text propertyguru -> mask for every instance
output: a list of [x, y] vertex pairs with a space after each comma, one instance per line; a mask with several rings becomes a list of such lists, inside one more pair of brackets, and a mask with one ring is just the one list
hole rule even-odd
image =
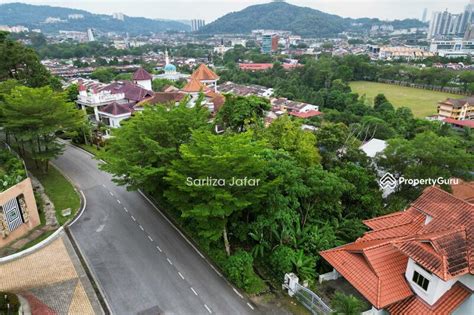
[[454, 185], [458, 184], [458, 179], [456, 178], [451, 178], [447, 179], [442, 177], [434, 178], [423, 178], [419, 179], [415, 178], [409, 178], [401, 177], [397, 180], [400, 185], [405, 184], [413, 186], [424, 185]]
[[233, 177], [229, 179], [217, 178], [210, 177], [202, 178], [198, 178], [186, 177], [186, 186], [212, 186], [216, 187], [233, 186], [241, 187], [246, 186], [252, 187], [259, 186], [260, 179], [244, 177], [243, 178]]

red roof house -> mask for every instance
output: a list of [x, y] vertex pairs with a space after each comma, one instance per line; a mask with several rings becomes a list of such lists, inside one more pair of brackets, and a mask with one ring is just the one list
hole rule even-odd
[[372, 229], [355, 242], [321, 252], [321, 256], [343, 277], [349, 282], [372, 304], [376, 311], [386, 310], [392, 314], [449, 314], [456, 310], [472, 307], [472, 293], [474, 282], [474, 205], [456, 197], [436, 187], [429, 187], [406, 210], [364, 221], [365, 225]]

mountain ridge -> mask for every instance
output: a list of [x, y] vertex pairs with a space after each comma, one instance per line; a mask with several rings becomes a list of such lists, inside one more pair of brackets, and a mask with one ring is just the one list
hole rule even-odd
[[[157, 20], [141, 17], [136, 17], [124, 16], [124, 21], [115, 19], [110, 15], [92, 13], [88, 11], [79, 9], [60, 7], [45, 5], [34, 5], [17, 2], [12, 3], [0, 4], [0, 25], [22, 25], [32, 29], [40, 29], [45, 33], [56, 33], [60, 30], [71, 31], [84, 31], [88, 28], [92, 28], [102, 32], [112, 32], [136, 34], [157, 33], [169, 30], [178, 31], [190, 31], [190, 26], [180, 22], [171, 20]], [[51, 23], [44, 23], [48, 17], [60, 18], [63, 22]], [[79, 13], [85, 17], [82, 19], [71, 19], [67, 16]]]
[[344, 18], [334, 14], [329, 14], [313, 8], [298, 6], [284, 2], [269, 2], [271, 3], [260, 4], [249, 6], [240, 11], [228, 13], [202, 28], [199, 32], [203, 34], [238, 33], [247, 33], [254, 29], [267, 29], [291, 31], [292, 33], [303, 36], [333, 36], [345, 31], [356, 29], [364, 30], [375, 24], [384, 24], [389, 23], [393, 25], [395, 29], [409, 27], [420, 27], [426, 25], [422, 22], [414, 19], [398, 20], [387, 22], [374, 18], [362, 18], [358, 19], [348, 18]]

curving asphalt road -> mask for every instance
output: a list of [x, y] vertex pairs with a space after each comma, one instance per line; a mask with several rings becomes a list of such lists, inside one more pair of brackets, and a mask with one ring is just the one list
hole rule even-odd
[[73, 223], [70, 229], [80, 249], [105, 296], [113, 314], [258, 314], [258, 310], [249, 301], [233, 288], [167, 220], [159, 211], [138, 192], [131, 192], [113, 183], [110, 175], [97, 169], [99, 162], [80, 149], [67, 144], [64, 154], [54, 161], [54, 165], [69, 177], [85, 195], [87, 203], [84, 213], [77, 221]]

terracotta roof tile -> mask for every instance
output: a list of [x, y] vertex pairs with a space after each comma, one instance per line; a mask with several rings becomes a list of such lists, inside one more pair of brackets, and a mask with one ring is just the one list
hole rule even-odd
[[200, 81], [193, 77], [191, 77], [190, 81], [183, 87], [182, 91], [190, 93], [195, 93], [203, 91], [205, 88], [205, 87]]
[[[408, 259], [411, 258], [419, 264], [445, 280], [473, 272], [474, 250], [474, 226], [473, 222], [474, 206], [436, 187], [428, 187], [423, 193], [407, 210], [364, 221], [365, 224], [373, 229], [353, 243], [321, 252], [321, 256], [326, 260], [368, 300], [378, 308], [383, 308], [398, 301], [405, 300], [413, 294], [404, 276]], [[453, 304], [452, 300], [447, 300], [447, 304]]]
[[203, 63], [199, 65], [199, 66], [193, 73], [191, 76], [192, 79], [195, 79], [199, 81], [209, 81], [218, 80], [219, 76], [211, 70], [204, 64]]
[[392, 314], [435, 314], [439, 315], [450, 314], [466, 300], [472, 293], [468, 288], [459, 283], [457, 283], [440, 298], [435, 304], [431, 306], [415, 295], [409, 298], [391, 305], [386, 308]]

